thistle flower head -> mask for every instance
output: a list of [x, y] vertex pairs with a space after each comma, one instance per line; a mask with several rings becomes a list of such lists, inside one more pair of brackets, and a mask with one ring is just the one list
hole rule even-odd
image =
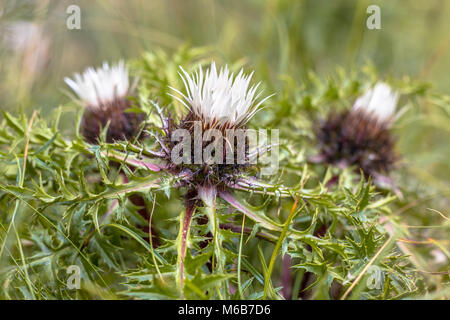
[[101, 133], [102, 129], [108, 126], [106, 137], [106, 142], [112, 142], [116, 140], [121, 140], [133, 138], [138, 134], [143, 117], [143, 113], [128, 113], [124, 111], [132, 105], [126, 98], [129, 93], [129, 83], [128, 70], [123, 61], [110, 66], [105, 62], [101, 68], [95, 69], [91, 67], [87, 68], [82, 74], [75, 74], [73, 79], [65, 78], [65, 81], [79, 97], [83, 102], [86, 108], [81, 125], [81, 132], [88, 142], [96, 143]]
[[185, 87], [185, 94], [174, 88], [170, 88], [177, 93], [174, 97], [184, 105], [188, 110], [187, 114], [177, 123], [173, 123], [170, 117], [161, 116], [166, 139], [161, 141], [162, 152], [169, 163], [170, 171], [185, 174], [184, 181], [190, 185], [204, 186], [208, 184], [215, 185], [223, 185], [226, 181], [230, 181], [244, 170], [254, 168], [256, 156], [263, 153], [263, 148], [259, 148], [256, 139], [256, 133], [246, 127], [247, 123], [257, 111], [259, 106], [270, 97], [259, 99], [261, 92], [257, 93], [259, 83], [251, 87], [250, 83], [253, 73], [245, 75], [242, 69], [236, 75], [230, 72], [227, 65], [218, 71], [213, 61], [211, 65], [205, 72], [201, 66], [194, 74], [189, 74], [181, 67], [180, 75]]
[[227, 66], [223, 67], [218, 73], [215, 63], [212, 62], [211, 67], [204, 73], [202, 67], [190, 76], [182, 67], [180, 74], [185, 86], [186, 95], [173, 88], [181, 97], [175, 97], [188, 108], [190, 112], [196, 120], [201, 120], [205, 127], [222, 129], [225, 128], [236, 128], [245, 125], [255, 113], [257, 109], [267, 98], [257, 101], [261, 93], [256, 93], [260, 83], [250, 87], [250, 81], [253, 74], [245, 75], [242, 69], [236, 76], [230, 72]]
[[91, 67], [87, 68], [81, 75], [77, 73], [74, 76], [74, 80], [66, 77], [64, 80], [87, 106], [94, 109], [97, 108], [104, 108], [115, 101], [115, 100], [124, 98], [127, 94], [129, 89], [129, 83], [128, 70], [123, 61], [121, 61], [115, 65], [109, 66], [108, 63], [104, 62], [102, 67], [95, 69]]
[[397, 92], [393, 91], [390, 86], [382, 82], [378, 82], [374, 87], [368, 90], [354, 102], [353, 110], [365, 112], [369, 115], [376, 117], [380, 122], [389, 122], [392, 118], [395, 112], [399, 96]]
[[316, 135], [321, 151], [318, 158], [324, 162], [341, 166], [355, 165], [367, 175], [377, 176], [388, 173], [394, 166], [398, 158], [394, 151], [395, 142], [389, 131], [389, 126], [392, 121], [399, 96], [386, 83], [377, 83], [374, 88], [368, 90], [356, 100], [352, 108], [340, 113], [331, 113], [326, 119], [322, 120], [316, 130]]

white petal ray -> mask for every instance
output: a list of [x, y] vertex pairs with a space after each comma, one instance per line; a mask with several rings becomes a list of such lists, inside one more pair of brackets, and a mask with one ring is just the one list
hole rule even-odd
[[381, 121], [388, 121], [393, 118], [397, 105], [399, 97], [399, 93], [395, 91], [387, 84], [382, 82], [378, 82], [374, 87], [368, 90], [361, 96], [356, 100], [353, 109], [356, 110], [363, 110], [368, 113], [376, 116]]
[[118, 98], [122, 98], [127, 95], [129, 88], [129, 81], [128, 70], [123, 61], [119, 61], [116, 65], [109, 66], [105, 61], [101, 67], [96, 69], [89, 67], [81, 74], [76, 73], [72, 79], [66, 77], [64, 80], [68, 86], [72, 89], [87, 106], [91, 108], [101, 108], [103, 105], [113, 101]]
[[221, 127], [227, 125], [238, 127], [243, 125], [250, 120], [261, 104], [270, 97], [266, 97], [258, 102], [261, 92], [257, 93], [260, 83], [250, 87], [250, 82], [253, 76], [253, 72], [246, 76], [242, 68], [237, 75], [230, 73], [228, 66], [222, 67], [218, 72], [214, 60], [210, 67], [204, 73], [202, 67], [193, 73], [189, 75], [181, 66], [179, 74], [185, 87], [186, 94], [172, 88], [180, 97], [177, 98], [192, 112], [210, 126]]

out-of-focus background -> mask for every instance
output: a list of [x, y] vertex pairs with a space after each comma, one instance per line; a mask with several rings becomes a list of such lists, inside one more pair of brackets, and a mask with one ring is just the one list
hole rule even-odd
[[[245, 58], [249, 65], [258, 70], [258, 77], [272, 80], [270, 86], [279, 87], [281, 74], [288, 73], [302, 79], [310, 69], [323, 74], [339, 65], [354, 68], [370, 59], [382, 74], [386, 72], [399, 77], [408, 76], [432, 82], [435, 88], [445, 92], [450, 86], [450, 19], [450, 2], [443, 0], [418, 1], [414, 0], [390, 1], [370, 0], [266, 0], [148, 0], [110, 1], [2, 0], [0, 5], [0, 101], [2, 109], [12, 110], [21, 107], [25, 109], [39, 107], [47, 113], [64, 101], [64, 78], [91, 65], [99, 65], [103, 60], [112, 61], [139, 57], [142, 51], [161, 48], [170, 52], [182, 45], [209, 46], [227, 62]], [[381, 7], [381, 30], [366, 29], [367, 8], [371, 3]], [[70, 30], [66, 27], [67, 9], [73, 3], [81, 8], [81, 30]]]

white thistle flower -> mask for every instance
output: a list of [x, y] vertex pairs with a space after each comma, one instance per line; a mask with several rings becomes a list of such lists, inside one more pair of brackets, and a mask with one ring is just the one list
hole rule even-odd
[[244, 75], [242, 68], [236, 77], [233, 73], [230, 74], [228, 67], [221, 68], [218, 74], [215, 63], [213, 61], [211, 66], [204, 75], [202, 67], [191, 76], [181, 67], [180, 75], [186, 88], [187, 96], [174, 88], [173, 88], [182, 98], [173, 96], [186, 106], [190, 111], [210, 128], [238, 127], [246, 124], [255, 113], [261, 104], [271, 96], [269, 96], [257, 102], [261, 93], [255, 94], [260, 84], [259, 83], [249, 88], [249, 84], [253, 74]]
[[379, 121], [385, 122], [389, 122], [392, 118], [395, 112], [399, 97], [398, 92], [394, 91], [390, 86], [382, 82], [378, 82], [373, 88], [368, 90], [361, 96], [357, 99], [353, 107], [354, 110], [362, 110], [367, 113], [371, 115], [375, 115]]
[[74, 80], [66, 77], [64, 80], [88, 107], [96, 109], [104, 107], [118, 99], [124, 98], [128, 94], [129, 85], [128, 68], [125, 66], [123, 61], [119, 61], [116, 65], [109, 66], [108, 63], [104, 62], [101, 68], [95, 69], [91, 67], [87, 68], [82, 75], [76, 73], [74, 76]]

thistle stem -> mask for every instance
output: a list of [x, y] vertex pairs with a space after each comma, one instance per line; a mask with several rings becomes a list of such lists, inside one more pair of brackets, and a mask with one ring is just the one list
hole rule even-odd
[[238, 268], [237, 272], [238, 280], [238, 287], [240, 299], [243, 300], [244, 298], [242, 289], [241, 276], [241, 267], [242, 253], [243, 237], [245, 226], [245, 215], [243, 215], [243, 219], [242, 223], [240, 239], [239, 244], [238, 263], [237, 269]]
[[180, 228], [178, 238], [178, 243], [177, 247], [178, 251], [178, 258], [177, 260], [179, 277], [178, 275], [178, 284], [180, 291], [181, 298], [183, 299], [184, 295], [184, 261], [186, 254], [187, 245], [192, 217], [196, 209], [196, 205], [195, 201], [187, 200], [186, 203], [186, 209], [182, 216], [180, 220]]
[[[206, 213], [210, 222], [211, 233], [213, 234], [213, 248], [212, 267], [217, 266], [216, 270], [221, 274], [225, 274], [225, 268], [226, 258], [222, 250], [222, 240], [219, 233], [220, 227], [220, 222], [217, 215], [216, 206], [216, 201], [217, 191], [215, 187], [211, 186], [204, 186], [199, 189], [199, 196], [205, 205]], [[219, 298], [222, 299], [223, 297], [221, 293], [221, 287], [218, 287], [217, 290]], [[225, 294], [228, 291], [224, 290]]]

